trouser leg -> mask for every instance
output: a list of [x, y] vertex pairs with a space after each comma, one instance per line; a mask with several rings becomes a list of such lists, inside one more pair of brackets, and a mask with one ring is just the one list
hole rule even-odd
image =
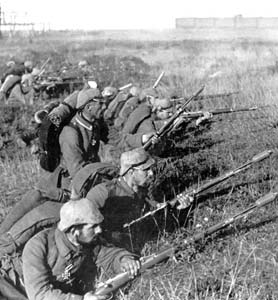
[[[69, 200], [70, 192], [66, 192], [70, 184], [70, 178], [68, 177], [64, 178], [63, 176], [59, 179], [60, 183], [58, 185], [56, 176], [60, 174], [57, 171], [57, 174], [51, 173], [47, 176], [43, 177], [39, 182], [36, 189], [34, 189], [28, 192], [23, 196], [22, 200], [18, 202], [8, 215], [4, 219], [0, 226], [0, 235], [8, 231], [17, 221], [34, 208], [41, 204], [47, 200], [51, 200], [56, 201], [63, 203]], [[56, 186], [59, 185], [59, 187]]]
[[70, 190], [71, 180], [69, 176], [65, 175], [64, 174], [64, 170], [60, 167], [58, 167], [55, 171], [51, 173], [49, 172], [45, 172], [45, 176], [43, 176], [36, 186], [36, 187], [41, 193], [43, 197], [46, 197], [53, 201], [64, 202], [68, 201], [69, 200]]
[[5, 276], [1, 276], [0, 274], [0, 299], [3, 300], [28, 300], [28, 299], [25, 293], [20, 290], [18, 290]]
[[0, 226], [0, 235], [6, 232], [21, 218], [28, 212], [39, 205], [46, 199], [42, 197], [40, 191], [33, 189], [35, 190], [28, 191], [18, 203], [13, 207]]

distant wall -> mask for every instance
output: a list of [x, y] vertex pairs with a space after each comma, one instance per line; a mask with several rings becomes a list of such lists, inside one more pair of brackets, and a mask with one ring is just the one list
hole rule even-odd
[[264, 18], [260, 17], [256, 18], [245, 18], [240, 16], [236, 16], [233, 18], [176, 18], [176, 29], [189, 28], [244, 28], [278, 28], [278, 18]]

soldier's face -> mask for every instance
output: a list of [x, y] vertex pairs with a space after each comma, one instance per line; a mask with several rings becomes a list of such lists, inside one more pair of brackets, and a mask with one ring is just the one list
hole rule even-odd
[[167, 119], [172, 116], [173, 113], [172, 108], [173, 107], [166, 108], [158, 107], [157, 112], [156, 110], [156, 115], [158, 119], [162, 120]]
[[105, 110], [106, 106], [104, 103], [96, 101], [93, 101], [88, 104], [86, 108], [86, 117], [91, 121], [95, 119], [99, 119], [102, 115], [103, 111]]
[[81, 244], [89, 244], [95, 241], [96, 241], [97, 238], [100, 233], [101, 235], [102, 230], [100, 225], [99, 224], [95, 225], [89, 224], [83, 225], [79, 232], [79, 234], [77, 238], [77, 241]]
[[139, 167], [134, 168], [134, 173], [133, 171], [134, 179], [135, 183], [139, 186], [143, 187], [148, 185], [153, 180], [153, 176], [154, 176], [153, 172], [150, 168], [143, 170], [144, 169], [140, 169], [140, 165]]

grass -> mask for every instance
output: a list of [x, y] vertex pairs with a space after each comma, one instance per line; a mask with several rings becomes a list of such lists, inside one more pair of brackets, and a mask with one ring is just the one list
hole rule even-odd
[[[166, 70], [166, 75], [158, 89], [168, 95], [175, 93], [180, 96], [189, 95], [199, 89], [202, 84], [206, 85], [204, 94], [210, 94], [234, 91], [241, 91], [238, 95], [228, 98], [204, 100], [190, 104], [192, 109], [210, 110], [222, 107], [242, 107], [258, 105], [259, 109], [252, 112], [215, 116], [212, 123], [198, 128], [192, 123], [187, 127], [182, 128], [169, 138], [171, 144], [159, 160], [156, 170], [156, 182], [151, 191], [152, 196], [156, 199], [162, 201], [170, 199], [183, 190], [195, 188], [208, 180], [235, 168], [258, 153], [268, 149], [273, 149], [274, 153], [269, 159], [257, 164], [202, 196], [193, 212], [179, 214], [174, 210], [166, 210], [138, 225], [147, 241], [141, 254], [148, 255], [170, 244], [177, 244], [189, 237], [243, 210], [264, 194], [276, 189], [278, 176], [277, 165], [277, 86], [278, 68], [276, 64], [278, 44], [276, 40], [240, 39], [201, 39], [189, 39], [183, 38], [181, 32], [177, 33], [178, 38], [150, 38], [146, 41], [129, 38], [104, 40], [102, 32], [94, 35], [72, 36], [67, 35], [65, 39], [51, 37], [38, 38], [34, 37], [32, 44], [12, 41], [5, 41], [0, 59], [0, 66], [13, 54], [17, 58], [21, 53], [24, 58], [31, 57], [39, 64], [49, 56], [56, 62], [62, 64], [67, 61], [73, 65], [83, 58], [87, 58], [92, 63], [100, 59], [106, 67], [105, 71], [98, 69], [104, 65], [96, 62], [96, 76], [101, 76], [103, 85], [115, 78], [114, 84], [122, 85], [130, 81], [141, 86], [147, 86], [154, 82], [161, 70]], [[155, 267], [133, 281], [127, 290], [118, 292], [118, 299], [169, 299], [173, 300], [186, 299], [236, 299], [245, 300], [278, 299], [277, 276], [277, 267], [278, 225], [277, 206], [275, 202], [254, 212], [245, 220], [240, 221], [207, 239], [183, 249], [179, 254], [176, 262], [173, 258]], [[1, 177], [0, 217], [2, 218], [20, 198], [23, 193], [36, 183], [40, 175], [37, 161], [29, 153], [16, 152], [16, 148], [11, 148], [15, 155], [4, 154], [0, 165]], [[1, 136], [5, 135], [3, 129], [9, 124], [5, 134], [12, 136], [17, 133], [18, 127], [23, 127], [20, 116], [16, 124], [2, 119]], [[124, 69], [117, 78], [119, 62], [135, 61], [135, 68], [128, 72]], [[146, 72], [139, 76], [137, 72], [140, 66]], [[217, 77], [211, 76], [217, 72], [222, 75]]]

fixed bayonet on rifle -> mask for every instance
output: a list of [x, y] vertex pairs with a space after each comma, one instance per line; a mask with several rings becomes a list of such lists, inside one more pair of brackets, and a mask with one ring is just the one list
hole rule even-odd
[[[186, 247], [199, 241], [203, 241], [207, 237], [223, 229], [241, 219], [246, 217], [252, 212], [257, 209], [271, 203], [277, 199], [278, 193], [276, 192], [270, 192], [257, 200], [255, 203], [246, 209], [208, 228], [201, 232], [196, 234], [189, 238], [182, 241], [186, 249]], [[184, 247], [178, 245], [177, 247], [173, 246], [170, 246], [162, 251], [147, 257], [141, 259], [142, 262], [140, 270], [140, 274], [146, 270], [170, 257], [174, 256], [175, 253], [179, 253], [180, 251], [184, 251]], [[96, 289], [95, 294], [98, 295], [108, 295], [112, 293], [120, 288], [128, 282], [132, 280], [126, 271], [110, 279], [103, 283]]]
[[[223, 93], [219, 94], [201, 95], [196, 98], [195, 101], [202, 100], [212, 99], [219, 98], [223, 98], [230, 97], [234, 95], [236, 95], [240, 93], [240, 91], [234, 91], [236, 92]], [[170, 99], [170, 101], [175, 102], [182, 102], [186, 100], [188, 98], [186, 97], [181, 97], [179, 98], [174, 98]]]
[[[254, 163], [262, 161], [268, 157], [272, 154], [272, 150], [267, 150], [256, 155], [245, 163], [237, 168], [222, 175], [216, 178], [211, 180], [198, 188], [196, 190], [186, 191], [180, 194], [175, 198], [173, 200], [167, 201], [163, 203], [157, 208], [147, 213], [141, 217], [123, 225], [124, 228], [128, 227], [148, 217], [153, 215], [157, 212], [165, 208], [169, 205], [174, 206], [181, 200], [181, 204], [177, 209], [184, 209], [189, 207], [203, 193], [209, 190], [215, 186], [221, 183], [252, 166]], [[182, 199], [186, 199], [186, 201], [182, 201]]]
[[152, 87], [154, 90], [156, 88], [163, 77], [165, 73], [163, 70], [161, 73]]
[[[224, 108], [216, 109], [208, 112], [213, 116], [214, 115], [231, 113], [249, 111], [253, 111], [258, 109], [257, 105], [253, 107], [247, 107], [234, 109], [232, 108]], [[184, 112], [181, 116], [184, 118], [196, 118], [201, 117], [205, 114], [204, 113], [203, 111], [198, 111], [196, 112]]]
[[[155, 136], [157, 140], [166, 134], [172, 126], [177, 118], [181, 116], [185, 109], [188, 104], [203, 92], [204, 88], [204, 86], [202, 86], [199, 90], [184, 103], [183, 103], [181, 107], [177, 109], [177, 110], [168, 120], [156, 133]], [[153, 143], [153, 139], [152, 138], [148, 140], [143, 146], [144, 149], [147, 150], [151, 147]]]
[[269, 193], [265, 195], [260, 198], [253, 204], [246, 209], [230, 217], [225, 220], [218, 223], [208, 228], [204, 231], [195, 235], [189, 239], [184, 241], [186, 244], [191, 242], [195, 242], [201, 240], [210, 235], [220, 230], [245, 217], [249, 214], [254, 210], [270, 203], [277, 199], [278, 193], [276, 192], [269, 192]]
[[47, 65], [50, 60], [50, 57], [47, 58], [47, 59], [43, 64], [38, 75], [36, 76], [39, 77], [44, 73], [46, 65]]
[[[224, 108], [216, 109], [212, 111], [206, 111], [208, 112], [203, 111], [191, 112], [185, 112], [181, 114], [180, 119], [178, 119], [168, 131], [167, 133], [169, 133], [178, 129], [182, 123], [183, 123], [187, 120], [199, 118], [200, 122], [197, 124], [196, 122], [196, 125], [198, 125], [203, 121], [211, 119], [214, 115], [227, 114], [232, 113], [253, 111], [258, 109], [258, 107], [254, 106], [255, 107], [237, 108], [239, 109], [228, 108]], [[206, 115], [207, 113], [208, 117]]]
[[205, 95], [201, 95], [195, 100], [205, 100], [209, 99], [222, 98], [230, 97], [234, 95], [238, 95], [240, 92], [241, 91], [237, 91], [233, 92], [219, 94]]

